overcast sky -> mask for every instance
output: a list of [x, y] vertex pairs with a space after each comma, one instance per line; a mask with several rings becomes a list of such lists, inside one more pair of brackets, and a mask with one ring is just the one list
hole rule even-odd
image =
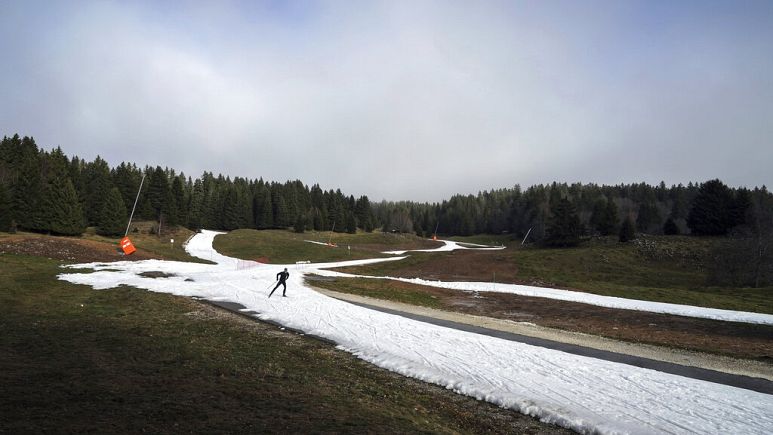
[[719, 178], [733, 186], [773, 185], [773, 1], [481, 1], [355, 1], [67, 2], [0, 1], [0, 135], [32, 135], [45, 150], [60, 145], [67, 154], [91, 160], [99, 154], [113, 166], [125, 161], [170, 167], [195, 177], [203, 172], [280, 181], [293, 179], [375, 199], [437, 201], [459, 193], [556, 181], [682, 183]]

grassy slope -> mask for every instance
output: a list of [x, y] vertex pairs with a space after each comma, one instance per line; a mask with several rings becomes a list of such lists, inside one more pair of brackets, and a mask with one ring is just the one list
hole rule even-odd
[[[128, 233], [128, 236], [137, 249], [146, 251], [166, 260], [201, 262], [205, 261], [192, 257], [184, 250], [183, 245], [195, 232], [183, 227], [176, 227], [171, 231], [164, 231], [161, 236], [148, 233], [154, 222], [135, 222], [131, 228], [136, 228], [140, 231]], [[88, 229], [82, 237], [86, 239], [117, 246], [121, 236], [115, 237], [108, 237], [97, 235], [93, 227]], [[173, 239], [174, 243], [169, 242]]]
[[38, 257], [0, 254], [0, 410], [0, 433], [81, 432], [114, 433], [211, 433], [308, 432], [437, 433], [510, 432], [549, 433], [565, 431], [541, 424], [532, 419], [378, 369], [326, 344], [220, 311], [185, 298], [126, 288], [98, 291], [56, 280], [59, 262]]
[[262, 231], [243, 229], [216, 237], [214, 244], [215, 249], [227, 256], [245, 259], [262, 259], [270, 263], [293, 263], [298, 261], [326, 262], [381, 257], [386, 256], [380, 251], [403, 249], [426, 248], [441, 245], [413, 236], [376, 233], [341, 234], [336, 232], [332, 236], [332, 241], [337, 247], [325, 246], [305, 241], [309, 240], [327, 243], [331, 238], [330, 233], [309, 232], [301, 234], [283, 230], [266, 230]]

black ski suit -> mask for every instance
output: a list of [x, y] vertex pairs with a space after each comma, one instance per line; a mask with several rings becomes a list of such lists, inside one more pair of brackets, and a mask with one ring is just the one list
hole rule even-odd
[[281, 285], [283, 286], [283, 292], [282, 296], [286, 296], [286, 281], [289, 277], [289, 271], [288, 273], [286, 269], [285, 270], [278, 273], [277, 275], [277, 279], [278, 281], [276, 285], [269, 295], [269, 297], [273, 294], [276, 289]]

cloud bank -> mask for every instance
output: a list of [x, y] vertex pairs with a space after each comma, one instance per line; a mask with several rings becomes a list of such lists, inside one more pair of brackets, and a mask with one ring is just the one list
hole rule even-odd
[[196, 2], [168, 5], [157, 2], [6, 2], [0, 5], [0, 49], [5, 57], [0, 67], [0, 134], [33, 135], [44, 148], [61, 145], [66, 153], [92, 159], [98, 154], [114, 165], [124, 161], [173, 167], [195, 177], [204, 171], [280, 181], [295, 179], [377, 199], [441, 200], [455, 193], [555, 181], [682, 183], [718, 177], [733, 185], [769, 185], [773, 154], [773, 6], [768, 2], [654, 4], [650, 2], [263, 2]]

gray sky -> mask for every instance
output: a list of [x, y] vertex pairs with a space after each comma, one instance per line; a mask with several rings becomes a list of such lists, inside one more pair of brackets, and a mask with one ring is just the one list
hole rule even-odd
[[773, 1], [650, 1], [389, 1], [109, 2], [2, 1], [0, 9], [0, 135], [31, 135], [45, 149], [60, 145], [66, 153], [90, 160], [99, 154], [114, 166], [124, 161], [172, 167], [196, 178], [204, 171], [278, 181], [292, 179], [379, 199], [437, 201], [456, 193], [557, 181], [606, 183], [683, 183], [718, 178], [734, 186], [772, 185], [773, 149]]

